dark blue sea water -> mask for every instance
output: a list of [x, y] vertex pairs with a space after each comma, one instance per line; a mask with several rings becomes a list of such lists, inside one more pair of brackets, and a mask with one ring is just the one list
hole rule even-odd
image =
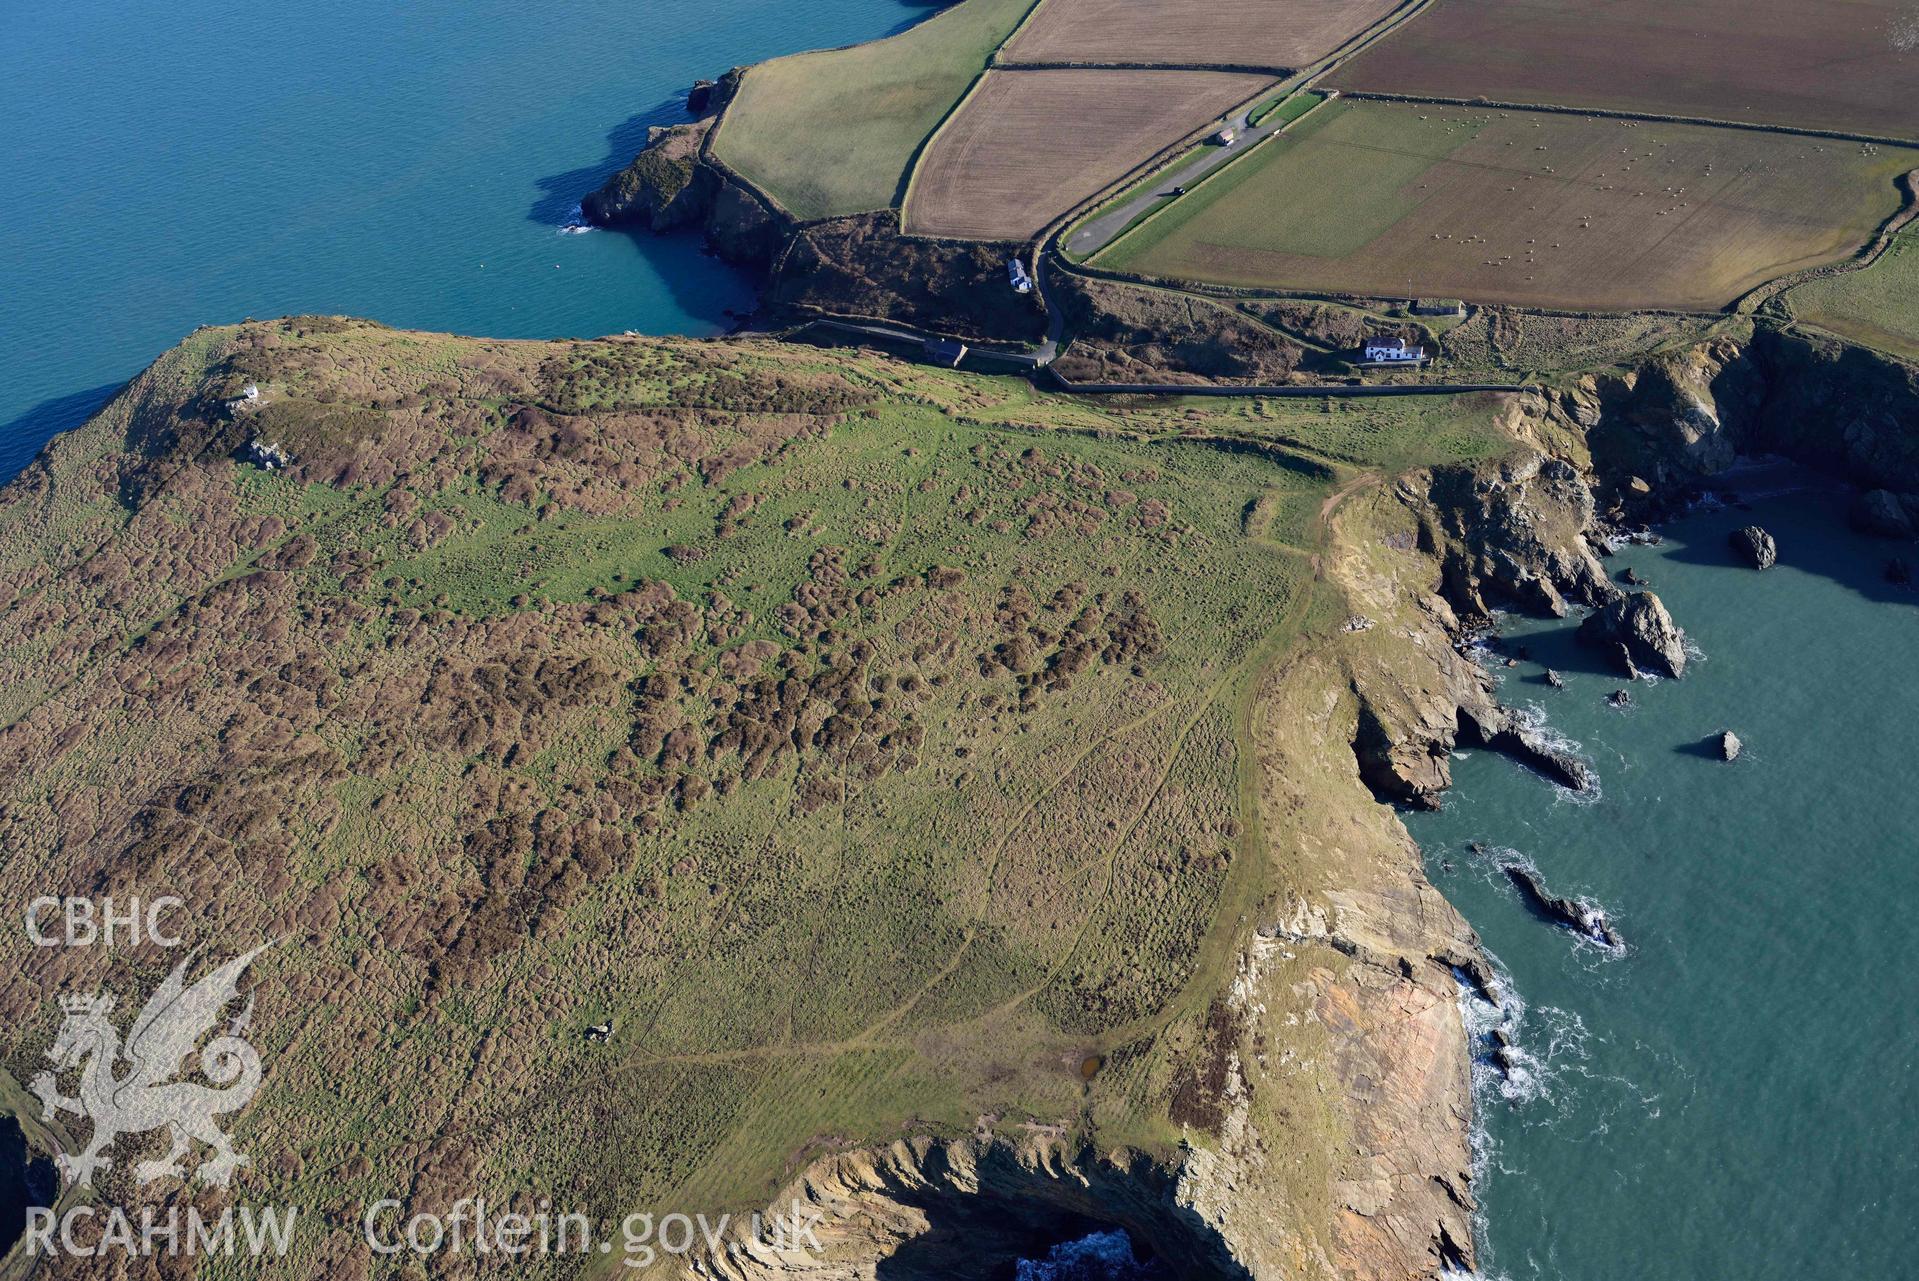
[[[1659, 548], [1628, 548], [1614, 560], [1647, 576], [1700, 652], [1682, 680], [1634, 684], [1630, 708], [1608, 705], [1623, 681], [1570, 641], [1575, 622], [1515, 621], [1506, 634], [1534, 659], [1498, 669], [1507, 702], [1534, 706], [1598, 768], [1601, 796], [1582, 801], [1483, 751], [1460, 759], [1444, 812], [1408, 818], [1434, 881], [1473, 923], [1504, 969], [1519, 1069], [1509, 1077], [1484, 1063], [1476, 1071], [1483, 1122], [1484, 1275], [1520, 1281], [1850, 1280], [1915, 1276], [1910, 1232], [1919, 1198], [1919, 1110], [1912, 1014], [1919, 992], [1912, 956], [1919, 891], [1919, 680], [1919, 596], [1883, 581], [1887, 558], [1913, 551], [1847, 532], [1844, 495], [1813, 490], [1677, 521]], [[1618, 958], [1532, 916], [1497, 868], [1505, 860], [1529, 861], [1555, 893], [1586, 896], [1605, 907], [1630, 948]], [[1761, 574], [1733, 563], [1727, 533], [1755, 519], [1779, 538], [1780, 565]], [[1717, 759], [1708, 739], [1730, 727], [1745, 743], [1735, 763]], [[1757, 472], [1750, 479], [1763, 492], [1795, 478]], [[1566, 674], [1563, 692], [1543, 684], [1544, 663]]]
[[76, 425], [119, 384], [197, 325], [298, 312], [348, 312], [403, 326], [498, 336], [589, 336], [623, 331], [713, 333], [752, 301], [744, 282], [684, 240], [559, 233], [582, 196], [639, 150], [648, 125], [683, 119], [681, 96], [693, 79], [780, 53], [875, 38], [922, 17], [927, 8], [891, 0], [584, 0], [561, 6], [490, 0], [348, 0], [267, 6], [235, 0], [91, 0], [87, 3], [0, 6], [0, 478], [11, 477], [52, 433]]

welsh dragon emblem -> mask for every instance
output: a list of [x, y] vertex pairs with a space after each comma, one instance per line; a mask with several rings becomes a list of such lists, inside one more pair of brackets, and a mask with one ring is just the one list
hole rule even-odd
[[[169, 1129], [171, 1148], [162, 1159], [139, 1162], [134, 1171], [138, 1184], [186, 1173], [181, 1163], [195, 1140], [213, 1149], [213, 1156], [200, 1162], [194, 1174], [202, 1181], [223, 1186], [248, 1158], [235, 1151], [214, 1117], [240, 1109], [256, 1094], [261, 1078], [260, 1055], [241, 1037], [251, 1012], [251, 1000], [224, 1032], [200, 1047], [201, 1038], [213, 1030], [223, 1010], [237, 998], [239, 976], [269, 943], [232, 960], [187, 986], [185, 961], [175, 968], [135, 1018], [124, 1045], [110, 1018], [116, 1001], [112, 994], [60, 997], [65, 1020], [48, 1054], [55, 1070], [39, 1072], [30, 1083], [49, 1121], [59, 1109], [93, 1121], [92, 1136], [83, 1153], [56, 1158], [70, 1184], [91, 1185], [94, 1171], [112, 1165], [103, 1153], [119, 1135]], [[199, 1070], [213, 1085], [176, 1080], [197, 1048]], [[79, 1069], [78, 1096], [70, 1098], [59, 1093], [58, 1075]], [[128, 1065], [124, 1072], [115, 1073], [123, 1059]]]

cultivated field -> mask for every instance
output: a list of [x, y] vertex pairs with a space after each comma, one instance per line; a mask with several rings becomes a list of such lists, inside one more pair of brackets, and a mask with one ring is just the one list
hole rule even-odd
[[1765, 280], [1853, 253], [1901, 203], [1894, 178], [1919, 164], [1914, 150], [1734, 130], [1539, 113], [1348, 101], [1328, 105], [1148, 221], [1093, 260], [1101, 266], [1150, 276], [1234, 285], [1393, 297], [1436, 296], [1583, 310], [1718, 309]]
[[1793, 288], [1786, 299], [1795, 318], [1850, 338], [1911, 359], [1919, 359], [1919, 231], [1902, 233], [1871, 267], [1821, 278]]
[[1295, 69], [1312, 64], [1391, 12], [1401, 0], [1219, 0], [1172, 0], [1166, 3], [1142, 3], [1138, 0], [1044, 0], [1032, 20], [1007, 47], [1007, 62], [1153, 63]]
[[1335, 72], [1327, 82], [1330, 87], [1439, 97], [1592, 107], [1837, 130], [1919, 140], [1919, 13], [1908, 0], [1623, 0], [1603, 5], [1584, 0], [1437, 0], [1437, 4]]
[[794, 55], [753, 66], [726, 112], [714, 143], [715, 154], [801, 219], [814, 219], [886, 208], [898, 202], [908, 168], [922, 143], [976, 79], [995, 50], [1031, 7], [1033, 0], [967, 0], [895, 37], [840, 49]]
[[1271, 79], [1261, 74], [1146, 70], [993, 71], [933, 141], [915, 175], [905, 214], [909, 232], [981, 240], [1024, 239], [1169, 145], [1257, 94]]

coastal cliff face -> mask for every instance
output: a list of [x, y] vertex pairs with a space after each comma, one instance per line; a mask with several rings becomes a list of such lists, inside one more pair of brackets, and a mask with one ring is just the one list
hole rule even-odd
[[852, 317], [917, 325], [971, 341], [1032, 342], [1044, 334], [1045, 315], [1036, 298], [1016, 293], [1007, 284], [1005, 263], [1024, 246], [940, 240], [904, 234], [897, 212], [887, 210], [809, 223], [796, 220], [712, 157], [711, 139], [738, 85], [740, 67], [716, 83], [697, 85], [687, 104], [700, 120], [650, 130], [647, 148], [581, 203], [583, 215], [594, 226], [660, 231], [698, 226], [715, 254], [759, 277], [764, 305], [783, 315]]

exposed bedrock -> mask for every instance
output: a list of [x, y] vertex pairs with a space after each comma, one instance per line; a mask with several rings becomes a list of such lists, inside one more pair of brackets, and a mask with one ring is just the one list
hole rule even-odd
[[1734, 531], [1729, 537], [1729, 544], [1734, 553], [1745, 563], [1754, 569], [1763, 570], [1771, 567], [1777, 562], [1778, 552], [1775, 537], [1760, 526], [1748, 525]]
[[1650, 670], [1676, 678], [1683, 675], [1686, 663], [1683, 634], [1659, 598], [1649, 590], [1622, 595], [1588, 616], [1576, 632], [1579, 641], [1615, 657], [1624, 655], [1619, 665], [1628, 676], [1639, 670]]
[[1866, 490], [1857, 496], [1850, 511], [1850, 522], [1861, 532], [1890, 539], [1910, 539], [1919, 533], [1919, 495], [1900, 495], [1884, 489]]
[[1615, 951], [1624, 950], [1624, 940], [1611, 925], [1602, 909], [1588, 901], [1552, 894], [1537, 873], [1521, 863], [1501, 864], [1501, 869], [1533, 910], [1546, 919], [1566, 927], [1594, 942]]
[[605, 227], [637, 227], [660, 233], [703, 222], [713, 211], [715, 197], [723, 181], [717, 172], [699, 162], [700, 148], [713, 123], [711, 119], [649, 130], [649, 145], [633, 161], [581, 201], [582, 215], [592, 224]]
[[1555, 616], [1567, 616], [1572, 605], [1600, 605], [1618, 594], [1587, 539], [1598, 530], [1596, 501], [1587, 480], [1572, 463], [1538, 453], [1529, 453], [1488, 467], [1449, 469], [1434, 473], [1426, 496], [1435, 530], [1430, 538], [1442, 548], [1444, 595], [1462, 612], [1476, 618], [1503, 604]]
[[[1633, 366], [1585, 375], [1534, 409], [1584, 435], [1602, 486], [1619, 494], [1628, 509], [1642, 503], [1655, 507], [1732, 465], [1738, 455], [1778, 454], [1860, 486], [1901, 495], [1919, 493], [1919, 433], [1910, 429], [1919, 416], [1919, 367], [1839, 340], [1761, 324], [1745, 339], [1723, 337], [1649, 358]], [[1644, 492], [1635, 493], [1634, 478], [1645, 478]]]
[[743, 1281], [792, 1276], [817, 1281], [886, 1278], [890, 1281], [937, 1281], [1012, 1275], [1016, 1259], [1043, 1256], [1049, 1245], [1090, 1231], [1123, 1227], [1182, 1278], [1238, 1279], [1252, 1276], [1193, 1198], [1189, 1179], [1138, 1156], [1071, 1150], [1042, 1135], [1010, 1139], [983, 1135], [960, 1140], [910, 1139], [815, 1161], [771, 1210], [809, 1223], [820, 1248], [781, 1254], [772, 1238], [709, 1261], [713, 1275]]

